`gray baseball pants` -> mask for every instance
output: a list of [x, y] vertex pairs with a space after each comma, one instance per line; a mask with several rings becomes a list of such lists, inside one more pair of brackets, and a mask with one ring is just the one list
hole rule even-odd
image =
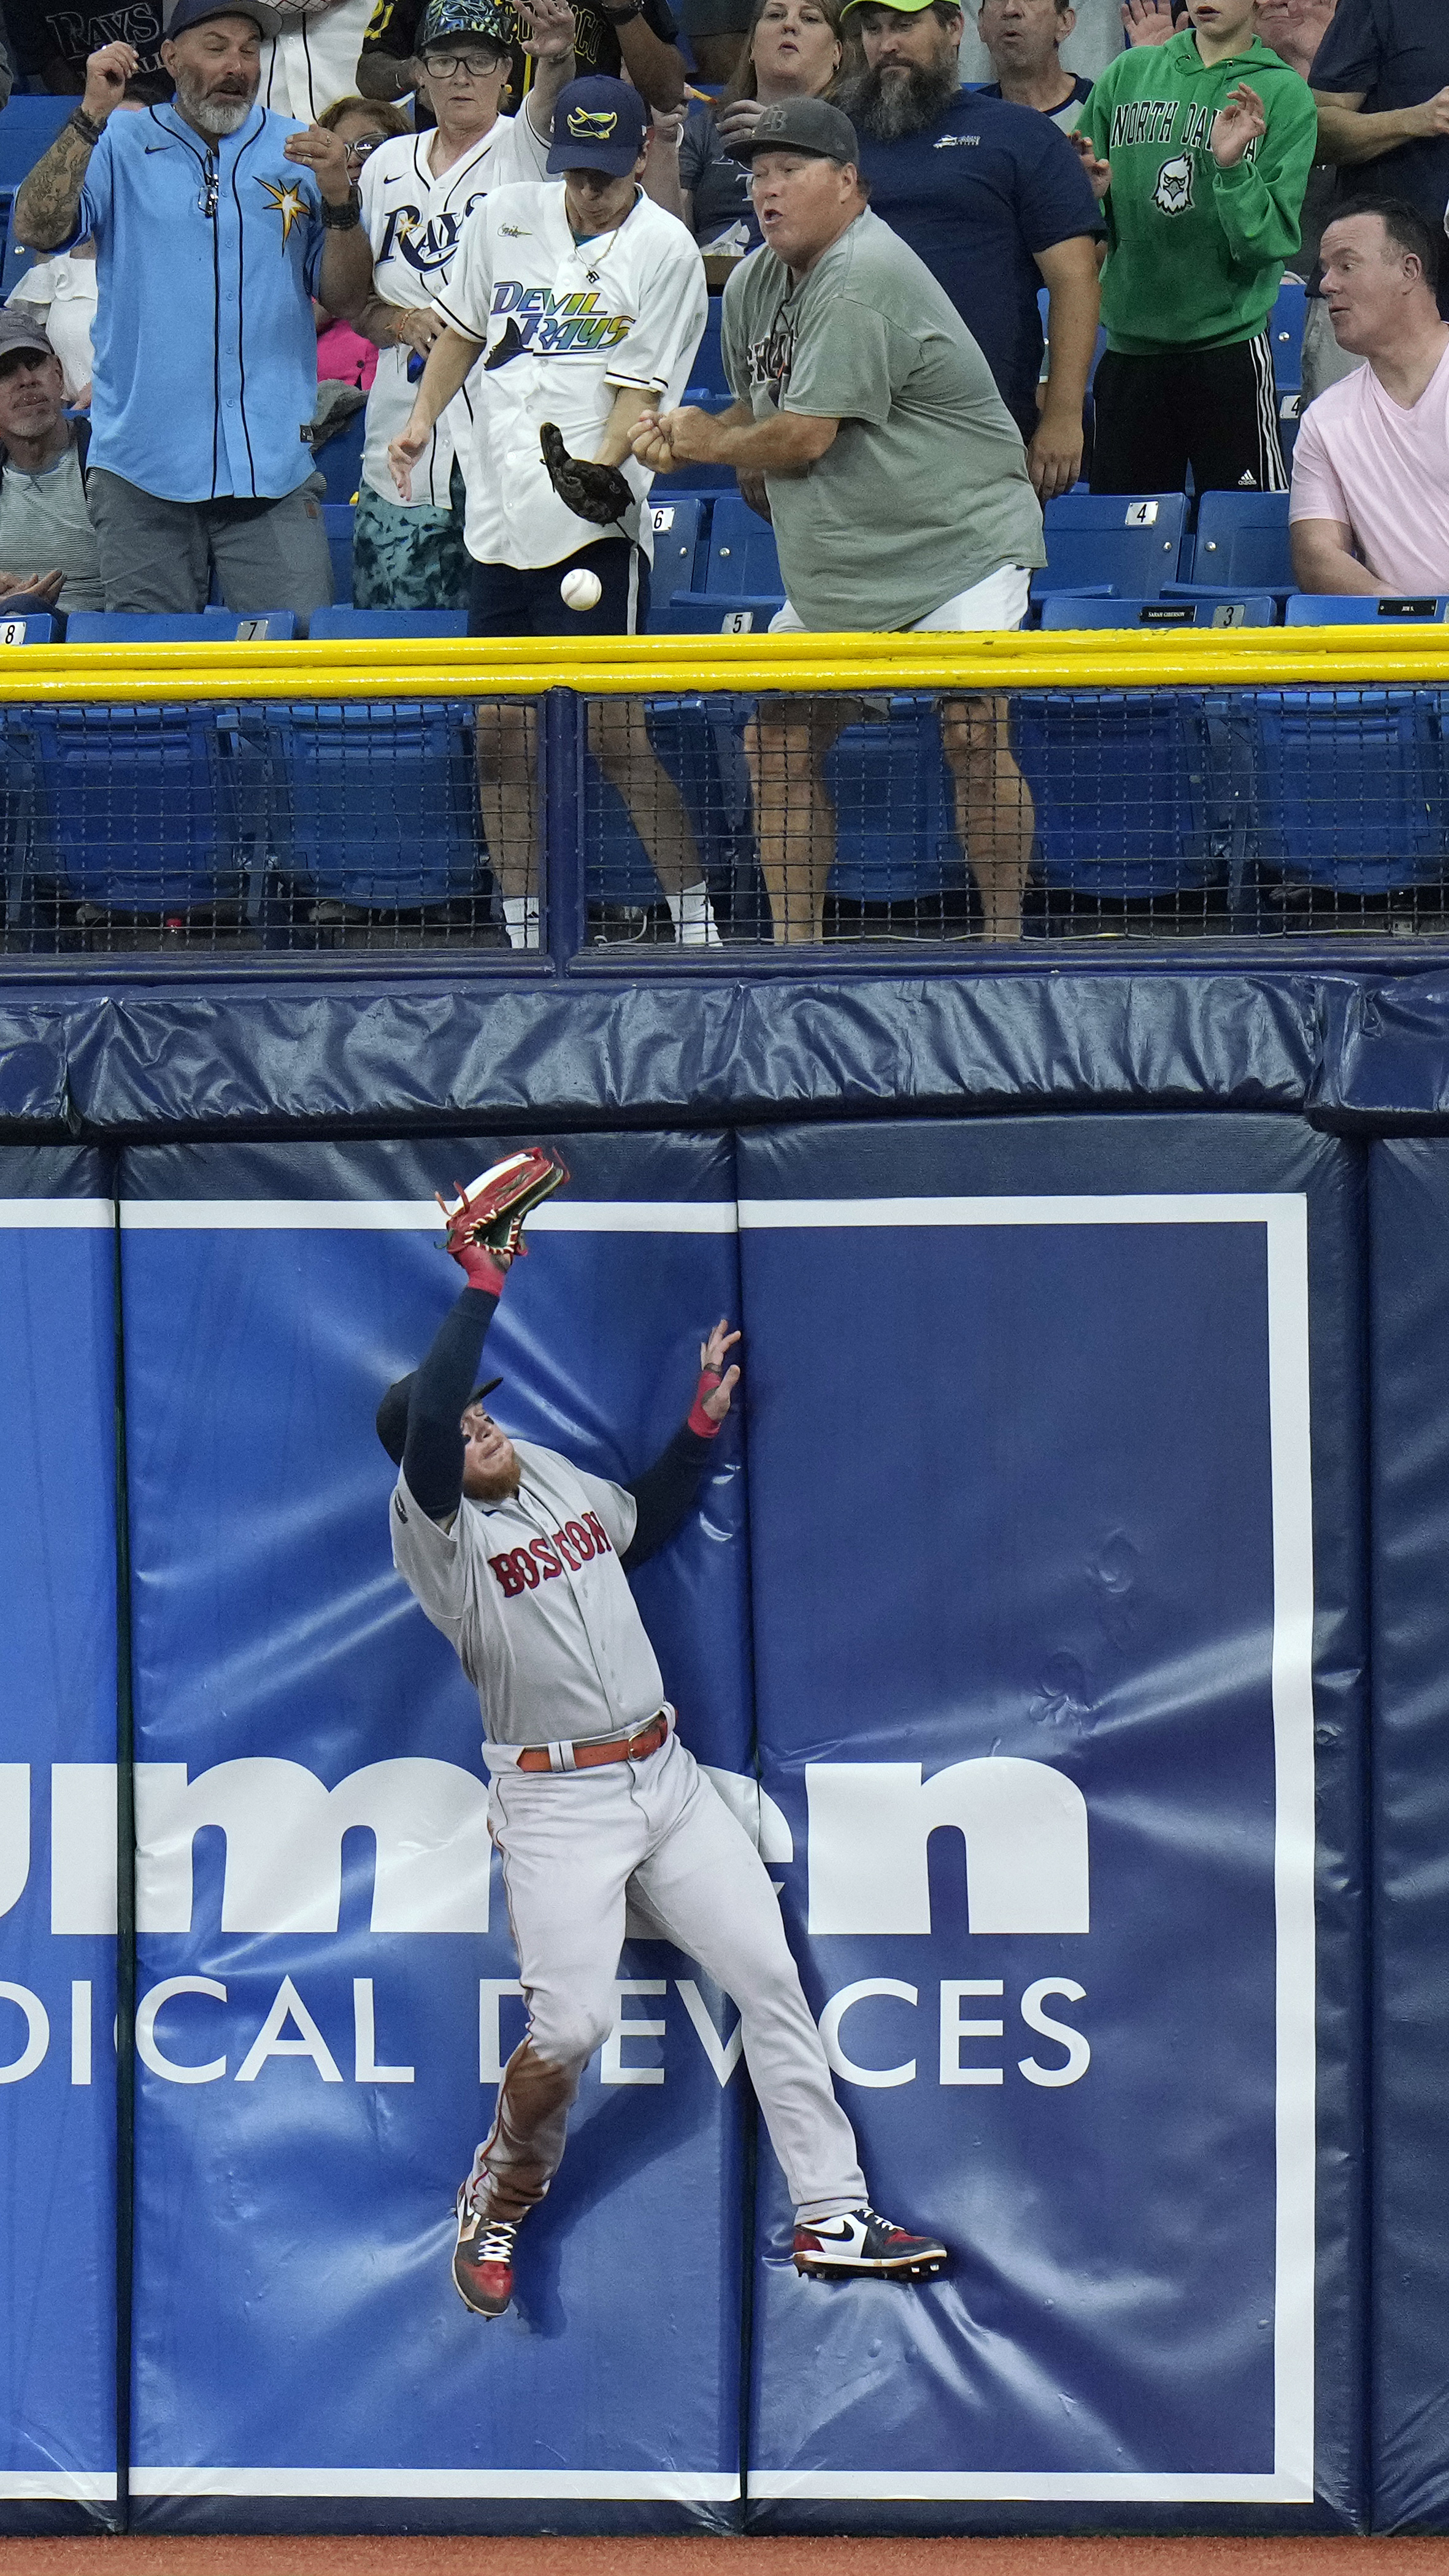
[[614, 2027], [627, 1892], [673, 1944], [694, 1959], [731, 1995], [741, 2015], [744, 2060], [800, 2219], [820, 2219], [866, 2200], [851, 2124], [836, 2100], [825, 2054], [784, 1933], [778, 1902], [755, 1846], [673, 1732], [649, 1758], [568, 1774], [494, 1772], [489, 1823], [498, 1847], [529, 2016], [528, 2034], [505, 2067], [493, 2129], [477, 2153], [475, 2196], [486, 2217], [516, 2221], [543, 2198], [562, 2157], [568, 2115], [586, 2063]]
[[270, 610], [306, 613], [332, 602], [331, 564], [321, 506], [322, 476], [313, 474], [292, 493], [274, 500], [181, 503], [154, 496], [105, 469], [92, 468], [87, 481], [87, 506], [97, 539], [106, 609], [134, 613], [199, 612], [207, 603], [213, 562], [226, 607], [239, 614], [254, 615]]

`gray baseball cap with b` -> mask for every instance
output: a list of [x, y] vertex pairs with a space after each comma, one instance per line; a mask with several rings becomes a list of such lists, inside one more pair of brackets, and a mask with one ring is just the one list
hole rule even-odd
[[841, 110], [819, 97], [800, 97], [765, 106], [748, 136], [730, 146], [731, 156], [744, 161], [765, 150], [795, 151], [858, 167], [859, 147], [854, 126]]
[[0, 359], [17, 350], [31, 351], [52, 358], [55, 354], [42, 323], [17, 309], [0, 309]]

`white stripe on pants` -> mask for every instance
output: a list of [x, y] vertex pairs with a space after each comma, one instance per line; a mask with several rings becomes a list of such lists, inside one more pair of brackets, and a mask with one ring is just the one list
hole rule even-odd
[[[640, 1900], [662, 1933], [726, 1990], [740, 2011], [746, 2065], [797, 2212], [818, 2218], [866, 2199], [851, 2123], [835, 2098], [827, 2061], [781, 1922], [779, 1904], [756, 1848], [674, 1734], [649, 1758], [560, 1775], [503, 1770], [491, 1778], [490, 1823], [500, 1852], [535, 2057], [579, 2072], [615, 2026], [617, 1965], [625, 1931], [626, 1889]], [[497, 2132], [483, 2160], [493, 2169]]]

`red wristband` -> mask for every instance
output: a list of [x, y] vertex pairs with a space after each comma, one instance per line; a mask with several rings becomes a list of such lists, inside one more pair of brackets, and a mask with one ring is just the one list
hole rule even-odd
[[701, 1372], [686, 1427], [698, 1437], [715, 1438], [722, 1424], [708, 1415], [703, 1408], [705, 1397], [714, 1392], [721, 1382], [723, 1372], [707, 1369]]
[[454, 1250], [452, 1256], [464, 1272], [469, 1286], [501, 1298], [506, 1280], [506, 1268], [498, 1262], [489, 1247], [464, 1241]]

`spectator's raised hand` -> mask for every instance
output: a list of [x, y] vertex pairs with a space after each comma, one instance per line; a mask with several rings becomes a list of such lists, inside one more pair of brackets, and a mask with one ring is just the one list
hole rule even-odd
[[719, 136], [727, 151], [744, 141], [751, 135], [764, 110], [764, 103], [754, 98], [741, 98], [722, 110], [717, 119]]
[[350, 202], [352, 187], [345, 143], [337, 135], [314, 123], [302, 131], [288, 136], [283, 147], [285, 157], [312, 169], [324, 199], [335, 206]]
[[1080, 131], [1071, 131], [1066, 138], [1079, 155], [1095, 197], [1100, 203], [1107, 196], [1111, 185], [1110, 161], [1097, 158], [1089, 137]]
[[117, 41], [101, 47], [87, 57], [84, 90], [81, 104], [83, 113], [100, 123], [121, 103], [127, 83], [139, 69], [139, 56], [129, 44]]
[[516, 13], [519, 25], [522, 50], [534, 60], [547, 60], [573, 54], [575, 46], [575, 19], [569, 0], [516, 0]]
[[1213, 120], [1209, 145], [1217, 165], [1224, 170], [1238, 167], [1251, 143], [1266, 134], [1266, 117], [1261, 98], [1248, 84], [1237, 83]]
[[1173, 0], [1122, 0], [1120, 15], [1129, 47], [1154, 46], [1168, 42], [1176, 31], [1173, 18]]

